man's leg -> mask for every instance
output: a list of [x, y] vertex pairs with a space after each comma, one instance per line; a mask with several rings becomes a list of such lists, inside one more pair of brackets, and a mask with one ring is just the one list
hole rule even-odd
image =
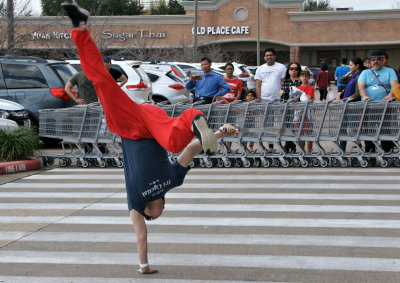
[[[95, 43], [92, 39], [85, 25], [81, 25], [71, 31], [71, 36], [77, 47], [81, 62], [81, 66], [86, 75], [93, 83], [104, 110], [106, 117], [107, 123], [111, 131], [124, 138], [130, 139], [153, 138], [157, 140], [167, 151], [174, 152], [180, 152], [192, 139], [195, 134], [201, 141], [205, 152], [214, 153], [217, 147], [217, 142], [211, 130], [204, 122], [204, 116], [199, 118], [203, 113], [195, 109], [189, 109], [183, 113], [180, 117], [174, 118], [170, 118], [165, 111], [158, 107], [153, 105], [140, 105], [131, 100], [119, 87], [105, 68], [101, 55]], [[69, 12], [75, 8], [77, 12], [68, 14], [74, 23], [78, 21], [73, 19], [82, 9], [78, 8], [76, 4], [67, 4], [62, 7], [68, 7]], [[192, 124], [195, 131], [192, 130]]]

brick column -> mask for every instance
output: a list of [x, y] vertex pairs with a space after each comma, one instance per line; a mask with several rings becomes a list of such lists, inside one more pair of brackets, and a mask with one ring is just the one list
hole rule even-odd
[[299, 62], [300, 54], [300, 47], [290, 47], [290, 62]]

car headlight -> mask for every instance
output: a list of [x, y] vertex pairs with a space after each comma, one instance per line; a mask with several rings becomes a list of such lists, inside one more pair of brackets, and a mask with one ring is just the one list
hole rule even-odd
[[3, 118], [7, 119], [10, 115], [8, 112], [4, 110], [0, 110], [0, 117]]

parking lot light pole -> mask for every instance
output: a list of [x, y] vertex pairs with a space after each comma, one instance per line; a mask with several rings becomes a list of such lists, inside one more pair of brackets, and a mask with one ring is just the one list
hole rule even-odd
[[192, 56], [193, 62], [195, 62], [197, 61], [196, 58], [198, 42], [197, 39], [197, 34], [198, 16], [198, 0], [195, 0], [194, 18], [194, 39], [193, 52]]

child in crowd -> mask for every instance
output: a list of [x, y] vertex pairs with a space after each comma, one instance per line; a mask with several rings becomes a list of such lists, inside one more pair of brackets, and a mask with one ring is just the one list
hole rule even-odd
[[[245, 98], [246, 100], [246, 102], [250, 102], [256, 99], [256, 94], [254, 90], [249, 90]], [[254, 150], [254, 144], [253, 142], [249, 142], [247, 146], [248, 150], [252, 153]]]
[[[310, 73], [307, 71], [302, 71], [300, 74], [300, 79], [302, 83], [302, 85], [301, 86], [297, 86], [298, 89], [302, 91], [306, 94], [308, 100], [314, 99], [315, 98], [314, 91], [315, 91], [313, 86], [309, 84], [310, 77]], [[307, 116], [305, 118], [303, 130], [304, 132], [309, 131], [311, 131]], [[306, 151], [311, 154], [312, 148], [312, 142], [307, 141], [306, 144]]]

